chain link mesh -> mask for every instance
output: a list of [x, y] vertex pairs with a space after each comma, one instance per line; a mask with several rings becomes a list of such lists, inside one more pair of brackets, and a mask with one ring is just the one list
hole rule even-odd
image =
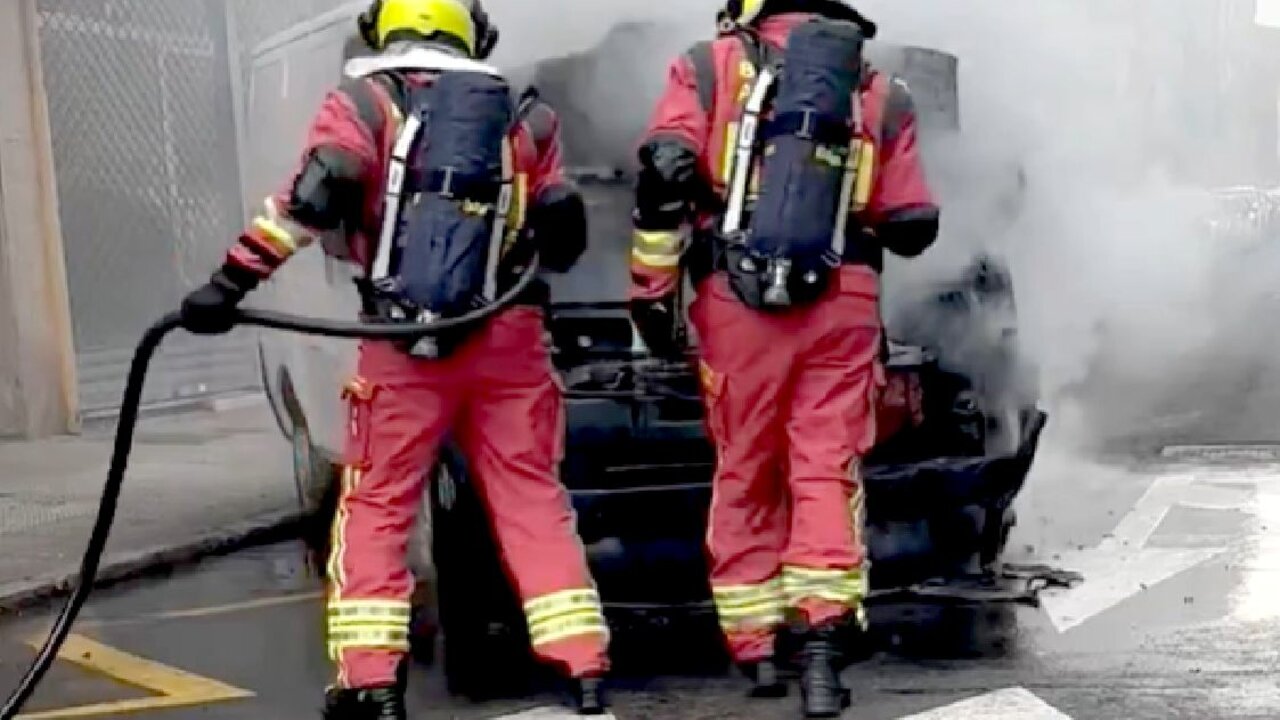
[[[205, 280], [243, 223], [226, 9], [223, 0], [38, 0], [39, 26], [77, 351], [81, 368], [81, 406], [90, 411], [117, 403], [129, 352], [145, 325], [173, 308], [186, 290]], [[206, 340], [198, 346], [173, 344], [159, 370], [168, 377], [150, 385], [150, 401], [256, 385], [252, 347], [241, 337], [211, 347]]]
[[344, 6], [353, 4], [350, 0], [229, 0], [237, 38], [242, 52], [249, 53], [273, 36]]

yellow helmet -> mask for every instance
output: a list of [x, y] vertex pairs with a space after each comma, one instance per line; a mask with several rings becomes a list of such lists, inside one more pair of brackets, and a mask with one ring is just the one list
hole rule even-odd
[[361, 35], [369, 46], [376, 50], [384, 49], [392, 35], [399, 32], [405, 32], [426, 38], [442, 34], [452, 37], [463, 44], [470, 55], [478, 56], [478, 27], [473, 12], [474, 3], [468, 0], [375, 0], [367, 11], [358, 18]]

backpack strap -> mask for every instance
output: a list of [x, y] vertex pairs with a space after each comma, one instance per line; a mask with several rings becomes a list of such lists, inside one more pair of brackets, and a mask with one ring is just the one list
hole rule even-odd
[[519, 99], [513, 126], [524, 123], [537, 146], [542, 146], [551, 140], [554, 133], [554, 118], [550, 108], [541, 98], [540, 94], [535, 87], [531, 86], [523, 92]]
[[408, 169], [407, 164], [409, 154], [422, 128], [421, 120], [415, 115], [408, 115], [402, 122], [389, 158], [385, 188], [382, 224], [377, 251], [373, 261], [370, 279], [374, 286], [382, 290], [391, 290], [384, 285], [391, 279], [391, 262], [395, 241], [394, 237], [403, 200], [403, 192]]
[[[515, 181], [515, 149], [511, 134], [507, 132], [502, 141], [502, 177], [499, 194], [494, 212], [487, 263], [483, 296], [489, 302], [496, 301], [498, 293], [499, 264], [508, 240], [508, 227], [515, 224], [517, 230], [521, 222], [520, 218], [511, 218]], [[521, 115], [517, 112], [516, 119]]]
[[[346, 80], [339, 88], [353, 103], [357, 112], [357, 116], [366, 127], [375, 132], [382, 129], [386, 116], [390, 115], [398, 122], [402, 119], [408, 102], [408, 89], [407, 80], [399, 73], [385, 72], [366, 77]], [[375, 88], [375, 84], [386, 92], [386, 98], [392, 102], [388, 108], [384, 99]], [[384, 109], [391, 111], [384, 115]]]
[[722, 219], [721, 231], [723, 236], [731, 242], [743, 242], [742, 223], [750, 181], [754, 168], [762, 113], [774, 89], [776, 79], [775, 70], [771, 67], [765, 67], [758, 72], [749, 97], [742, 112], [734, 153], [735, 157], [729, 182], [727, 208]]
[[692, 46], [686, 54], [694, 70], [695, 81], [699, 102], [704, 112], [711, 113], [714, 103], [716, 75], [716, 69], [714, 63], [713, 46], [711, 41], [702, 41]]
[[[694, 71], [696, 89], [700, 105], [705, 113], [713, 109], [717, 76], [715, 67], [713, 41], [701, 41], [692, 46], [686, 53]], [[766, 65], [775, 65], [778, 59], [776, 50], [747, 29], [740, 29], [731, 34], [741, 42], [746, 58], [757, 71]]]

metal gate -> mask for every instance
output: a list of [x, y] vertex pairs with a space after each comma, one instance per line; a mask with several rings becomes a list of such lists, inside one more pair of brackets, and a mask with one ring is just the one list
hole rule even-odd
[[[40, 34], [80, 379], [81, 408], [89, 415], [112, 410], [118, 403], [134, 342], [149, 323], [175, 307], [185, 292], [206, 280], [241, 227], [244, 215], [240, 192], [235, 107], [226, 5], [222, 0], [38, 0]], [[143, 400], [148, 405], [259, 386], [252, 333], [239, 332], [216, 340], [175, 334], [158, 357]]]

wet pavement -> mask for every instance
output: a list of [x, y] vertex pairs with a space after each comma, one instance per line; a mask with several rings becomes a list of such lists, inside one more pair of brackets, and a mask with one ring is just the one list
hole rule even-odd
[[[222, 410], [155, 414], [140, 421], [116, 520], [100, 576], [115, 579], [154, 565], [181, 562], [252, 533], [268, 531], [292, 519], [300, 512], [287, 443], [281, 436], [266, 400], [261, 395], [242, 397]], [[0, 617], [9, 609], [48, 595], [76, 573], [96, 515], [114, 439], [115, 423], [93, 423], [80, 434], [32, 441], [0, 441], [0, 607]]]
[[[1042, 608], [1011, 607], [933, 612], [884, 640], [874, 655], [846, 672], [857, 703], [846, 717], [873, 720], [965, 718], [1089, 719], [1280, 718], [1280, 466], [1174, 465], [1120, 468], [1061, 462], [1049, 453], [1033, 476], [1034, 487], [1021, 504], [1023, 527], [1010, 544], [1011, 557], [1083, 570], [1087, 580], [1073, 590], [1047, 593]], [[243, 552], [161, 578], [132, 583], [96, 594], [73, 635], [73, 645], [29, 708], [30, 718], [108, 717], [203, 718], [315, 718], [329, 671], [321, 640], [323, 613], [318, 583], [307, 574], [299, 545], [286, 543]], [[775, 701], [747, 701], [740, 681], [720, 667], [699, 674], [620, 678], [613, 696], [617, 719], [797, 718], [796, 697]], [[565, 717], [554, 694], [479, 705], [447, 696], [439, 667], [417, 666], [413, 675], [413, 718]], [[0, 625], [0, 687], [11, 688], [32, 651], [22, 643], [45, 628], [49, 618], [36, 612]]]

